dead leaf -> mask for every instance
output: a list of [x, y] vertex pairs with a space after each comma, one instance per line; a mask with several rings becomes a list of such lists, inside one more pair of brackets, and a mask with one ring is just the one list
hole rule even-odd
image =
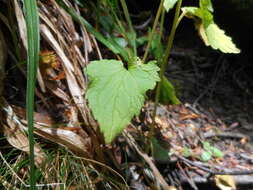
[[[68, 148], [68, 150], [69, 150], [80, 156], [91, 156], [93, 153], [93, 149], [91, 145], [91, 141], [87, 134], [83, 131], [81, 127], [74, 127], [62, 126], [58, 128], [52, 128], [52, 126], [56, 124], [54, 122], [48, 115], [35, 112], [34, 115], [35, 128], [35, 133], [44, 138]], [[24, 124], [27, 124], [27, 121], [25, 119], [25, 109], [20, 107], [15, 106], [14, 110], [17, 111], [18, 115], [21, 119]]]
[[62, 65], [66, 75], [66, 79], [68, 84], [69, 89], [74, 101], [79, 109], [85, 121], [85, 123], [89, 123], [89, 119], [88, 121], [89, 116], [86, 114], [89, 114], [88, 108], [86, 106], [86, 102], [84, 99], [84, 90], [80, 88], [80, 87], [75, 77], [74, 70], [74, 68], [70, 61], [63, 51], [58, 43], [50, 31], [47, 27], [47, 26], [42, 24], [40, 27], [42, 35], [43, 35], [46, 40], [52, 47], [60, 58], [62, 63]]
[[181, 115], [179, 119], [182, 121], [184, 120], [191, 119], [195, 119], [201, 117], [199, 115], [192, 113], [190, 114], [184, 115], [186, 114]]
[[236, 186], [235, 184], [234, 177], [230, 175], [215, 175], [215, 182], [216, 186], [220, 188], [222, 190], [236, 190]]
[[248, 142], [248, 137], [243, 137], [240, 141], [241, 144], [244, 145]]
[[73, 131], [57, 128], [53, 128], [45, 127], [35, 124], [35, 129], [36, 127], [35, 133], [40, 136], [53, 142], [61, 145], [65, 147], [74, 153], [79, 156], [84, 156], [89, 158], [92, 157], [93, 151], [94, 151], [91, 145], [91, 140], [89, 137], [83, 138], [83, 136]]
[[[26, 128], [20, 121], [20, 120], [16, 115], [11, 107], [2, 97], [1, 102], [3, 102], [3, 109], [8, 117], [6, 119], [7, 125], [3, 124], [3, 130], [8, 142], [14, 147], [29, 154], [29, 141], [27, 136], [25, 132]], [[35, 163], [38, 168], [46, 159], [46, 155], [43, 151], [39, 145], [40, 144], [35, 143], [34, 149], [35, 157]]]
[[27, 35], [26, 24], [24, 16], [21, 8], [17, 0], [14, 0], [14, 4], [15, 12], [17, 20], [18, 27], [21, 40], [27, 52], [28, 47], [27, 49]]
[[[27, 44], [27, 29], [25, 20], [21, 7], [18, 2], [19, 1], [15, 0], [14, 3], [15, 12], [17, 20], [18, 26], [20, 37], [24, 47], [26, 47], [25, 48], [26, 53], [28, 49]], [[42, 92], [46, 92], [44, 81], [43, 81], [41, 73], [39, 68], [38, 67], [37, 75], [38, 83], [42, 91]]]
[[49, 79], [52, 80], [61, 80], [66, 78], [66, 77], [64, 72], [60, 72], [56, 77]]

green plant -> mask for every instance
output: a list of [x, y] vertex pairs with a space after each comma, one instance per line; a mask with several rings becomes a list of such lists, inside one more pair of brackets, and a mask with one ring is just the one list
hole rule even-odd
[[35, 176], [34, 151], [34, 141], [33, 132], [34, 128], [33, 123], [34, 101], [34, 95], [36, 76], [37, 71], [37, 67], [39, 60], [40, 39], [39, 34], [39, 20], [37, 7], [36, 2], [36, 0], [26, 0], [24, 2], [26, 17], [27, 32], [28, 46], [28, 51], [27, 55], [28, 63], [27, 86], [26, 101], [28, 128], [29, 143], [30, 157], [30, 189], [33, 190], [35, 189], [35, 185], [36, 181]]
[[[58, 0], [76, 21], [85, 26], [87, 30], [91, 33], [103, 44], [107, 47], [115, 54], [120, 55], [128, 68], [124, 69], [122, 61], [112, 60], [104, 60], [91, 62], [86, 71], [90, 79], [90, 83], [87, 94], [89, 105], [95, 117], [98, 121], [107, 143], [110, 143], [116, 135], [122, 131], [134, 115], [138, 115], [144, 101], [144, 96], [146, 91], [155, 87], [155, 82], [159, 81], [155, 94], [155, 108], [153, 114], [153, 122], [156, 115], [156, 110], [159, 102], [176, 104], [180, 103], [176, 96], [174, 87], [164, 75], [178, 25], [184, 16], [193, 18], [196, 26], [200, 34], [206, 45], [210, 45], [214, 49], [218, 49], [225, 53], [239, 53], [240, 51], [232, 42], [230, 37], [226, 36], [222, 30], [214, 23], [212, 14], [213, 10], [211, 0], [199, 0], [199, 7], [185, 7], [181, 9], [182, 0], [161, 0], [152, 29], [147, 38], [137, 38], [138, 33], [134, 30], [125, 0], [105, 0], [100, 3], [97, 1], [97, 7], [106, 6], [111, 14], [106, 17], [111, 20], [107, 20], [98, 14], [100, 24], [106, 29], [108, 37], [105, 37], [102, 33], [98, 31], [73, 9], [64, 4], [62, 0]], [[164, 49], [162, 41], [165, 11], [172, 9], [176, 4], [176, 9], [173, 24]], [[152, 62], [153, 73], [151, 77], [144, 76], [150, 72], [151, 63], [145, 64], [149, 53], [153, 55], [160, 67], [159, 79], [155, 76], [158, 69]], [[142, 62], [138, 60], [137, 45], [147, 41], [147, 45]], [[144, 87], [146, 83], [152, 83], [152, 85], [148, 86], [141, 90], [135, 90], [134, 96], [141, 98], [132, 100], [133, 95], [129, 86], [133, 85], [134, 83]], [[129, 78], [130, 76], [134, 78], [140, 75], [141, 72], [144, 77], [143, 80], [138, 80], [138, 83]], [[119, 5], [121, 5], [126, 23], [126, 25], [120, 11]], [[125, 103], [130, 102], [134, 105], [133, 108]], [[160, 32], [155, 31], [160, 23]], [[113, 33], [117, 33], [120, 38], [113, 35]], [[148, 67], [148, 71], [143, 68]], [[101, 86], [106, 84], [106, 88]], [[108, 26], [105, 22], [109, 22]], [[138, 71], [133, 73], [134, 70]]]
[[199, 7], [186, 7], [182, 8], [182, 15], [184, 15], [189, 18], [191, 18], [194, 20], [195, 26], [199, 33], [206, 46], [211, 46], [213, 49], [222, 51], [224, 53], [236, 53], [234, 54], [240, 53], [240, 51], [232, 41], [231, 37], [227, 36], [224, 31], [219, 28], [219, 27], [214, 21], [212, 12], [214, 11], [212, 5], [211, 0], [200, 0], [199, 3]]
[[[171, 50], [173, 43], [176, 30], [177, 26], [178, 26], [178, 22], [180, 10], [182, 2], [182, 0], [178, 0], [177, 4], [174, 18], [173, 23], [168, 40], [166, 49], [164, 55], [164, 56], [161, 63], [161, 68], [159, 76], [160, 76], [161, 80], [158, 84], [157, 88], [156, 89], [155, 100], [155, 104], [153, 114], [153, 123], [154, 125], [156, 113], [159, 100], [161, 94], [161, 90], [162, 84], [165, 84], [164, 79], [165, 81], [164, 73], [165, 75], [165, 70], [167, 65], [168, 59], [170, 55]], [[166, 4], [168, 9], [174, 5], [168, 6], [171, 4]], [[170, 3], [174, 4], [174, 1]]]
[[[121, 2], [125, 16], [129, 26], [130, 26], [130, 33], [134, 40], [130, 44], [132, 45], [134, 54], [130, 57], [130, 62], [128, 62], [128, 72], [133, 73], [133, 66], [139, 69], [138, 74], [136, 71], [132, 77], [141, 77], [135, 83], [127, 82], [128, 78], [124, 80], [118, 80], [124, 77], [115, 71], [112, 65], [116, 67], [120, 67], [126, 72], [122, 65], [121, 67], [119, 61], [111, 60], [104, 60], [97, 62], [91, 62], [87, 69], [87, 73], [90, 78], [91, 83], [88, 89], [87, 96], [90, 106], [96, 119], [99, 121], [101, 129], [105, 136], [106, 142], [109, 143], [113, 140], [116, 135], [119, 134], [130, 121], [133, 116], [138, 114], [144, 102], [145, 91], [149, 89], [154, 89], [156, 81], [160, 79], [156, 76], [157, 67], [153, 64], [153, 71], [152, 77], [145, 76], [144, 73], [150, 73], [151, 71], [150, 63], [144, 64], [139, 60], [132, 56], [136, 54], [136, 38], [127, 9], [126, 5], [123, 0]], [[164, 72], [160, 72], [160, 77], [163, 81], [158, 88], [162, 85], [164, 89], [167, 89], [168, 94], [163, 93], [161, 97], [163, 98], [164, 102], [168, 99], [172, 100], [173, 103], [179, 103], [179, 100], [176, 98], [172, 84], [164, 77], [165, 66], [163, 64], [162, 68]], [[145, 60], [154, 35], [154, 31], [158, 22], [162, 9], [163, 1], [161, 1], [160, 5], [152, 31], [149, 38], [148, 45], [145, 52], [144, 59]], [[137, 84], [139, 90], [135, 90], [135, 94], [131, 94], [131, 89], [126, 86], [133, 87]], [[141, 86], [145, 86], [147, 82], [154, 85], [148, 86], [143, 90]], [[110, 104], [104, 108], [105, 102]], [[98, 82], [99, 81], [106, 81], [106, 84]], [[161, 36], [159, 36], [158, 42], [161, 40]], [[116, 85], [114, 81], [120, 81]], [[144, 70], [140, 67], [146, 67]], [[160, 95], [158, 93], [158, 102]], [[173, 44], [171, 43], [169, 50]], [[106, 63], [106, 66], [101, 65]], [[122, 85], [123, 90], [120, 90]], [[118, 95], [113, 95], [114, 92]], [[140, 73], [141, 69], [143, 74]], [[138, 97], [137, 100], [134, 96]], [[127, 33], [123, 34], [127, 36]], [[96, 70], [102, 70], [99, 72]], [[158, 52], [158, 54], [163, 52]], [[111, 75], [109, 74], [113, 71]], [[168, 52], [167, 48], [166, 52]], [[125, 86], [126, 90], [124, 90]]]
[[224, 156], [223, 152], [222, 152], [217, 148], [213, 146], [211, 146], [211, 144], [209, 142], [205, 141], [204, 140], [203, 145], [204, 151], [202, 153], [200, 157], [202, 161], [206, 162], [207, 161], [208, 161], [214, 157], [215, 158], [220, 158]]
[[188, 148], [189, 147], [184, 147], [182, 153], [184, 157], [188, 157], [193, 156], [192, 149]]

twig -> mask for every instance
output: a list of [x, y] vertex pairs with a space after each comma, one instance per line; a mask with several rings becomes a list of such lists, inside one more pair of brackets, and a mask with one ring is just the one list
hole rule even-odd
[[175, 156], [184, 162], [188, 164], [196, 167], [204, 171], [210, 173], [208, 174], [217, 175], [249, 175], [253, 174], [253, 170], [247, 170], [241, 171], [229, 169], [223, 169], [223, 171], [214, 171], [208, 168], [204, 167], [197, 163], [183, 157], [182, 156], [174, 155]]
[[203, 134], [204, 138], [220, 137], [227, 138], [237, 138], [241, 139], [249, 136], [240, 133], [226, 132], [217, 133], [213, 132], [207, 132]]
[[188, 176], [184, 170], [178, 162], [177, 164], [178, 168], [179, 168], [182, 173], [182, 174], [186, 179], [191, 186], [194, 190], [198, 190], [198, 188], [195, 183], [190, 176], [189, 178]]
[[251, 162], [252, 164], [253, 162], [253, 158], [250, 156], [246, 154], [242, 153], [238, 155], [240, 156], [240, 157]]

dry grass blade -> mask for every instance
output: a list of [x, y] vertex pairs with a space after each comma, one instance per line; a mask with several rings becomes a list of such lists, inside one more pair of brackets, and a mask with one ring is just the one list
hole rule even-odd
[[43, 36], [52, 47], [60, 58], [63, 64], [64, 70], [66, 74], [66, 78], [70, 89], [70, 93], [71, 93], [74, 100], [74, 101], [80, 109], [80, 110], [84, 116], [84, 118], [87, 118], [86, 115], [83, 110], [83, 106], [85, 103], [83, 96], [83, 94], [77, 82], [73, 72], [74, 70], [74, 69], [70, 61], [63, 51], [58, 43], [46, 25], [41, 25], [41, 32]]
[[62, 129], [52, 128], [44, 127], [39, 125], [35, 125], [36, 131], [35, 129], [35, 133], [44, 138], [50, 140], [55, 143], [59, 144], [65, 147], [77, 155], [81, 156], [88, 157], [92, 156], [92, 152], [89, 138], [84, 139], [84, 138], [73, 131]]
[[[62, 68], [66, 78], [62, 81], [63, 85], [58, 85], [57, 92], [54, 90], [54, 94], [58, 96], [58, 98], [60, 94], [62, 100], [63, 94], [59, 92], [65, 92], [71, 99], [62, 103], [66, 106], [66, 103], [71, 104], [75, 103], [75, 107], [78, 109], [76, 114], [76, 116], [78, 112], [81, 113], [82, 118], [80, 123], [84, 123], [84, 125], [89, 126], [84, 130], [88, 130], [90, 134], [96, 138], [96, 133], [93, 131], [97, 129], [97, 125], [92, 116], [88, 108], [87, 103], [84, 97], [85, 91], [87, 84], [86, 85], [87, 78], [82, 72], [84, 64], [87, 64], [87, 59], [83, 57], [81, 49], [82, 45], [79, 47], [78, 43], [79, 43], [81, 38], [76, 30], [72, 19], [68, 13], [58, 5], [54, 0], [46, 4], [39, 3], [40, 17], [44, 24], [41, 24], [41, 33], [44, 39], [47, 43], [54, 51], [58, 57]], [[81, 41], [84, 43], [83, 46], [87, 51], [87, 52], [91, 51], [91, 44], [90, 40], [86, 41]], [[46, 84], [47, 88], [51, 91], [57, 88], [50, 88], [50, 84]], [[62, 86], [66, 86], [66, 88], [62, 90]], [[84, 36], [88, 39], [88, 34]], [[65, 90], [68, 88], [68, 91]]]
[[[7, 125], [2, 124], [3, 126], [3, 130], [8, 142], [14, 147], [18, 149], [27, 153], [29, 153], [29, 141], [27, 136], [24, 131], [25, 130], [26, 130], [25, 126], [21, 123], [11, 107], [3, 98], [1, 101], [2, 103], [2, 107], [5, 112]], [[46, 156], [38, 144], [35, 144], [34, 152], [35, 154], [35, 161], [38, 168], [46, 159]]]
[[124, 183], [126, 186], [125, 185], [126, 190], [130, 190], [130, 188], [127, 183], [127, 182], [123, 176], [115, 170], [109, 166], [106, 165], [102, 163], [95, 160], [87, 159], [89, 158], [77, 157], [75, 155], [75, 158], [79, 158], [78, 159], [87, 161], [91, 163], [95, 163], [93, 164], [101, 166], [109, 170], [113, 173], [117, 175], [117, 176], [121, 178], [121, 179]]
[[7, 181], [3, 178], [5, 177], [0, 176], [0, 182], [5, 188], [6, 189], [19, 190], [19, 189], [15, 187]]
[[[18, 26], [19, 31], [21, 40], [23, 45], [25, 48], [26, 52], [28, 51], [27, 40], [27, 29], [25, 19], [21, 8], [17, 0], [14, 0], [14, 7], [17, 20]], [[38, 68], [37, 74], [38, 78], [38, 82], [42, 90], [42, 92], [44, 92], [46, 91], [44, 81], [43, 81], [40, 69]]]
[[27, 42], [27, 32], [25, 19], [21, 8], [20, 5], [19, 5], [17, 0], [14, 0], [14, 6], [17, 20], [19, 32], [20, 33], [20, 37], [24, 46], [26, 50], [28, 49]]
[[[91, 40], [89, 35], [87, 31], [83, 25], [80, 26], [80, 27], [83, 39], [83, 40], [85, 43], [84, 42], [85, 62], [84, 60], [82, 66], [84, 66], [84, 63], [88, 63], [89, 62], [88, 53], [92, 52], [93, 49], [92, 48]], [[80, 11], [78, 6], [75, 2], [75, 9], [76, 9], [78, 14], [80, 15]], [[78, 48], [77, 49], [78, 54], [80, 52]], [[101, 57], [100, 54], [99, 57]]]
[[[27, 184], [26, 184], [13, 169], [11, 165], [7, 162], [1, 152], [0, 153], [0, 157], [7, 166], [7, 168], [11, 171], [12, 175], [12, 178], [16, 181], [13, 183], [12, 181], [11, 183], [7, 182], [3, 176], [0, 176], [0, 181], [5, 188], [7, 189], [16, 190], [21, 189], [16, 187], [15, 188], [14, 183], [16, 186], [16, 184], [20, 185], [21, 183], [24, 187], [28, 188], [31, 186]], [[61, 186], [65, 187], [63, 189], [65, 190], [66, 188], [64, 183], [49, 183], [47, 184], [36, 184], [36, 187], [56, 187], [56, 188]], [[18, 160], [17, 158], [16, 163]], [[26, 173], [28, 172], [23, 172]], [[26, 175], [25, 173], [24, 176]]]
[[[27, 186], [24, 182], [13, 169], [5, 159], [3, 155], [2, 156], [2, 152], [0, 152], [0, 156], [4, 163], [5, 163], [9, 170], [11, 170], [13, 177], [17, 179], [19, 182], [20, 183], [25, 186]], [[0, 178], [0, 180], [2, 183], [6, 183], [2, 185], [7, 186], [9, 187], [6, 189], [16, 189], [13, 185], [8, 183], [9, 182], [4, 181], [4, 177], [2, 178]]]

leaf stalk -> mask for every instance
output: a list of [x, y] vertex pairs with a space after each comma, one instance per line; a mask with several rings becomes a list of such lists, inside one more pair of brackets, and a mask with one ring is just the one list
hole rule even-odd
[[152, 121], [154, 127], [155, 121], [155, 120], [158, 104], [161, 90], [161, 86], [165, 71], [165, 70], [167, 66], [168, 59], [170, 55], [175, 35], [175, 34], [178, 24], [179, 15], [182, 3], [182, 0], [178, 0], [177, 4], [174, 18], [173, 23], [170, 34], [168, 38], [167, 46], [165, 52], [165, 54], [162, 61], [160, 72], [159, 71], [160, 81], [156, 89], [155, 99], [155, 103], [153, 112]]
[[151, 34], [149, 36], [148, 43], [146, 48], [145, 51], [143, 58], [143, 62], [144, 64], [147, 58], [148, 54], [152, 41], [155, 31], [156, 28], [158, 24], [159, 19], [163, 9], [163, 4], [164, 0], [161, 0], [159, 6], [155, 19], [151, 32]]

